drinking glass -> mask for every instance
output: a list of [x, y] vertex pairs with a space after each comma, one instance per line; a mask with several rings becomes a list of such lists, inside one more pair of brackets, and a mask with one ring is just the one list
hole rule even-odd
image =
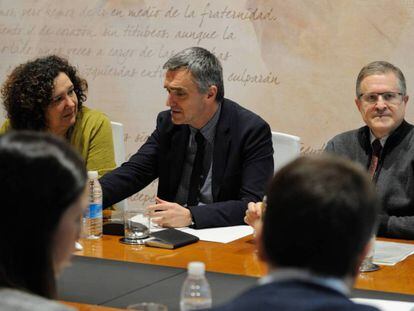
[[146, 213], [146, 209], [143, 207], [133, 207], [129, 206], [124, 212], [124, 238], [120, 239], [121, 243], [138, 245], [144, 244], [144, 240], [149, 237], [150, 231], [150, 220]]
[[370, 272], [375, 271], [379, 269], [379, 266], [373, 263], [373, 259], [375, 250], [375, 240], [376, 236], [374, 235], [373, 235], [369, 243], [369, 251], [365, 258], [360, 266], [359, 271], [362, 272]]

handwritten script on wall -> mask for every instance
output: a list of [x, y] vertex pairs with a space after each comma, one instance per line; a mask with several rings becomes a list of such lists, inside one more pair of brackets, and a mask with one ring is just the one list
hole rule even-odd
[[[352, 1], [342, 0], [318, 1], [244, 0], [198, 1], [180, 0], [174, 1], [83, 0], [62, 1], [40, 0], [13, 1], [7, 0], [0, 3], [0, 82], [17, 65], [30, 59], [49, 54], [59, 54], [78, 67], [82, 76], [89, 81], [89, 93], [86, 105], [104, 111], [112, 120], [124, 123], [127, 155], [131, 155], [143, 144], [154, 128], [157, 113], [165, 109], [166, 94], [163, 88], [163, 65], [168, 58], [186, 47], [201, 46], [210, 50], [222, 61], [226, 96], [259, 114], [270, 124], [273, 130], [301, 136], [303, 154], [320, 152], [327, 140], [339, 132], [360, 126], [362, 122], [353, 102], [355, 78], [361, 67], [371, 61], [381, 59], [391, 61], [401, 68], [406, 75], [409, 93], [414, 76], [414, 61], [412, 57], [414, 28], [413, 20], [414, 0], [358, 0]], [[131, 204], [148, 205], [154, 201], [156, 183], [152, 183], [148, 188], [130, 198]], [[409, 107], [407, 119], [412, 119], [413, 113]], [[2, 122], [5, 116], [4, 111], [0, 117]]]

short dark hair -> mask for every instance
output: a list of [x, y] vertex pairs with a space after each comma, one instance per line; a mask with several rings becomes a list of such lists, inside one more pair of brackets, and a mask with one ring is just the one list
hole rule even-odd
[[396, 66], [388, 62], [384, 61], [375, 61], [368, 64], [362, 68], [358, 75], [356, 83], [356, 95], [358, 99], [361, 95], [361, 84], [363, 80], [367, 77], [372, 75], [394, 73], [398, 80], [400, 91], [403, 95], [406, 95], [406, 81], [404, 76], [401, 70]]
[[224, 97], [224, 89], [222, 67], [220, 62], [216, 56], [204, 48], [198, 47], [190, 47], [174, 55], [163, 65], [163, 69], [171, 71], [182, 69], [187, 69], [192, 75], [198, 87], [199, 93], [205, 94], [210, 86], [215, 85], [217, 88], [216, 102], [221, 102]]
[[355, 274], [358, 258], [376, 228], [377, 215], [379, 211], [379, 204], [373, 185], [365, 172], [354, 164], [346, 160], [327, 155], [317, 156], [299, 158], [281, 169], [274, 177], [267, 192], [267, 206], [264, 218], [263, 231], [263, 240], [264, 250], [270, 263], [277, 267], [288, 267], [304, 269], [320, 275], [342, 277]]
[[51, 55], [26, 62], [16, 67], [7, 78], [1, 89], [2, 98], [4, 107], [10, 120], [11, 128], [19, 130], [45, 130], [47, 126], [45, 115], [46, 109], [52, 102], [52, 97], [54, 85], [54, 79], [62, 72], [66, 74], [74, 85], [74, 90], [78, 99], [78, 111], [81, 111], [82, 104], [86, 101], [86, 94], [88, 87], [86, 80], [79, 78], [76, 67], [70, 65], [66, 59], [55, 55]]
[[87, 175], [84, 162], [68, 143], [48, 133], [21, 131], [12, 131], [0, 136], [0, 187], [3, 223], [0, 227], [1, 250], [0, 255], [0, 287], [5, 287], [21, 289], [49, 298], [54, 298], [56, 294], [55, 283], [55, 275], [52, 260], [53, 237], [63, 213], [78, 199], [85, 189]]

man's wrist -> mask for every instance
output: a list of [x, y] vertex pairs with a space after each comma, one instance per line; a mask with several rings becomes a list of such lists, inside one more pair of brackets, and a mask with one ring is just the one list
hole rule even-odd
[[195, 223], [194, 218], [190, 210], [189, 211], [189, 226], [190, 228], [194, 228], [195, 227]]

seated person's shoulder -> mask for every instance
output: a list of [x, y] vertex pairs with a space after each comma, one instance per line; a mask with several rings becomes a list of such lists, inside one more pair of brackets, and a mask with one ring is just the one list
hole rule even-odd
[[170, 110], [166, 110], [159, 113], [158, 113], [156, 121], [156, 125], [157, 129], [164, 133], [172, 131], [175, 128], [179, 128], [183, 125], [174, 125], [173, 121], [172, 123], [171, 111]]
[[98, 132], [100, 137], [104, 136], [107, 137], [112, 135], [111, 126], [110, 120], [105, 114], [100, 111], [96, 110], [83, 106], [82, 111], [78, 114], [76, 123], [72, 135], [71, 142], [73, 145], [84, 144], [80, 143], [85, 139], [89, 140], [91, 137], [95, 137]]
[[92, 109], [85, 106], [83, 106], [80, 114], [81, 122], [84, 123], [97, 122], [101, 122], [105, 121], [106, 122], [110, 122], [109, 119], [106, 114], [98, 110]]
[[27, 310], [36, 311], [44, 310], [57, 311], [73, 311], [74, 309], [58, 302], [25, 292], [18, 290], [5, 288], [0, 290], [0, 310], [18, 310], [23, 311]]
[[157, 123], [172, 123], [171, 120], [171, 112], [170, 110], [166, 110], [158, 113], [157, 119]]
[[237, 123], [243, 127], [261, 127], [265, 126], [268, 127], [268, 124], [262, 117], [250, 110], [229, 99], [225, 99], [223, 105], [221, 113], [231, 113], [231, 115], [237, 118]]
[[3, 123], [0, 128], [0, 134], [3, 134], [10, 130], [10, 120], [8, 119], [6, 119]]
[[343, 149], [347, 150], [358, 143], [358, 137], [360, 132], [365, 130], [364, 127], [354, 130], [347, 131], [336, 135], [332, 138], [326, 143], [325, 151], [331, 152], [336, 150], [337, 151]]

